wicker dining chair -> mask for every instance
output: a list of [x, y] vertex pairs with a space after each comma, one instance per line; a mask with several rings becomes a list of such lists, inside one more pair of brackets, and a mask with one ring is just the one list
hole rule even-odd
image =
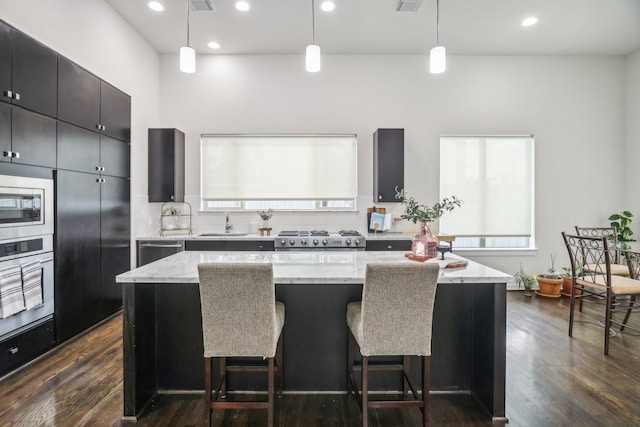
[[[572, 266], [572, 284], [570, 304], [569, 329], [569, 337], [573, 336], [574, 313], [576, 300], [582, 301], [586, 299], [596, 300], [603, 303], [604, 309], [604, 354], [608, 355], [609, 349], [610, 329], [613, 322], [623, 327], [628, 319], [629, 306], [625, 299], [633, 298], [640, 294], [640, 281], [629, 277], [611, 275], [611, 252], [609, 248], [609, 241], [607, 237], [589, 237], [578, 235], [571, 235], [562, 233]], [[621, 322], [615, 320], [612, 315], [617, 312], [626, 312], [625, 320]], [[579, 310], [582, 311], [582, 303]], [[576, 294], [579, 289], [580, 295]]]
[[[371, 263], [366, 266], [365, 277], [361, 301], [349, 303], [347, 307], [348, 345], [348, 386], [357, 395], [362, 413], [362, 426], [368, 426], [368, 408], [405, 407], [417, 407], [422, 410], [423, 424], [428, 425], [430, 416], [429, 399], [431, 341], [433, 312], [439, 269], [439, 265], [435, 263], [423, 263], [399, 262], [397, 263]], [[403, 391], [406, 398], [410, 387], [415, 400], [369, 400], [368, 378], [369, 370], [379, 371], [388, 370], [402, 371], [403, 377]], [[409, 378], [409, 355], [421, 356], [423, 379], [421, 400]], [[369, 366], [369, 357], [388, 355], [404, 356], [401, 364]], [[362, 391], [359, 392], [353, 375], [356, 368], [362, 371]], [[363, 362], [359, 366], [354, 366], [354, 352], [356, 343], [359, 347]]]
[[[236, 263], [200, 263], [198, 267], [202, 317], [205, 371], [205, 418], [207, 427], [211, 422], [213, 409], [267, 409], [267, 426], [273, 426], [274, 410], [275, 372], [278, 376], [279, 392], [282, 386], [282, 330], [285, 318], [285, 305], [275, 300], [272, 265], [267, 263], [244, 264]], [[227, 372], [238, 372], [266, 371], [268, 375], [268, 392], [266, 401], [225, 401]], [[231, 366], [226, 363], [228, 357], [259, 357], [267, 360], [267, 366]], [[212, 397], [212, 358], [219, 358], [221, 380]]]

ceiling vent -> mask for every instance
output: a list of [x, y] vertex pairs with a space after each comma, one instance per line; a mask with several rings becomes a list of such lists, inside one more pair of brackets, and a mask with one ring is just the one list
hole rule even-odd
[[214, 6], [211, 2], [211, 0], [189, 0], [190, 10], [195, 12], [206, 11], [215, 11], [215, 7]]
[[424, 0], [399, 0], [396, 6], [396, 11], [403, 12], [417, 12], [421, 5], [423, 1]]

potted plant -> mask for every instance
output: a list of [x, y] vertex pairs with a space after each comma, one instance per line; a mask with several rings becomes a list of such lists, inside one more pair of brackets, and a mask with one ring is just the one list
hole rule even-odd
[[632, 221], [633, 214], [629, 211], [624, 211], [620, 213], [612, 214], [608, 219], [610, 222], [611, 227], [615, 229], [617, 240], [620, 245], [622, 249], [629, 249], [627, 242], [632, 242], [637, 241], [631, 237], [634, 232], [630, 229], [629, 225]]
[[[571, 288], [573, 283], [572, 272], [571, 267], [561, 267], [564, 272], [562, 279], [562, 289], [561, 294], [565, 296], [571, 296]], [[576, 289], [576, 295], [580, 295], [581, 293], [580, 289]], [[579, 266], [576, 264], [576, 271], [579, 271]]]
[[451, 211], [456, 207], [461, 206], [462, 201], [453, 196], [444, 198], [432, 206], [427, 206], [423, 204], [419, 204], [415, 199], [407, 194], [404, 190], [399, 190], [396, 186], [396, 198], [401, 200], [401, 203], [405, 205], [404, 213], [400, 217], [415, 223], [420, 222], [421, 227], [420, 234], [416, 235], [412, 243], [412, 253], [418, 257], [433, 258], [437, 256], [437, 239], [431, 232], [430, 227], [430, 223], [439, 218], [446, 212]]
[[262, 221], [262, 228], [269, 228], [269, 221], [272, 216], [273, 216], [273, 212], [272, 208], [267, 210], [259, 210], [257, 211]]
[[537, 276], [537, 279], [539, 287], [538, 295], [545, 297], [550, 297], [555, 298], [560, 297], [560, 292], [563, 281], [561, 272], [555, 270], [555, 254], [551, 254], [551, 265], [546, 273], [541, 274]]
[[525, 272], [523, 267], [520, 262], [520, 267], [519, 271], [514, 274], [514, 277], [519, 288], [524, 288], [524, 296], [528, 297], [532, 297], [532, 288], [536, 282], [536, 278], [534, 275], [530, 275]]

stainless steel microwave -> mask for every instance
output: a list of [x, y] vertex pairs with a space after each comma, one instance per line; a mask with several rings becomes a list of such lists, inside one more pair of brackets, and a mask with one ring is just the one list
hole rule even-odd
[[36, 178], [0, 175], [0, 240], [11, 238], [47, 234], [53, 234], [53, 180]]

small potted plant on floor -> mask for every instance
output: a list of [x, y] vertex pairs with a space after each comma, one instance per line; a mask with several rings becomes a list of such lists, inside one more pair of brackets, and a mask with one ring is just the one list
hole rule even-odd
[[547, 272], [542, 274], [538, 275], [537, 279], [539, 287], [538, 295], [543, 297], [556, 298], [561, 296], [560, 291], [563, 283], [562, 274], [558, 271], [555, 270], [555, 254], [551, 254], [551, 265]]
[[519, 288], [524, 288], [524, 296], [528, 297], [532, 297], [532, 290], [533, 286], [536, 282], [536, 278], [534, 275], [530, 275], [525, 272], [521, 263], [519, 271], [514, 274], [514, 277]]
[[[562, 290], [561, 294], [565, 296], [571, 296], [571, 289], [573, 281], [572, 276], [572, 271], [571, 267], [562, 267], [564, 274], [562, 278]], [[576, 295], [580, 295], [581, 293], [580, 289], [576, 289]], [[579, 271], [579, 266], [576, 266], [576, 271]]]

